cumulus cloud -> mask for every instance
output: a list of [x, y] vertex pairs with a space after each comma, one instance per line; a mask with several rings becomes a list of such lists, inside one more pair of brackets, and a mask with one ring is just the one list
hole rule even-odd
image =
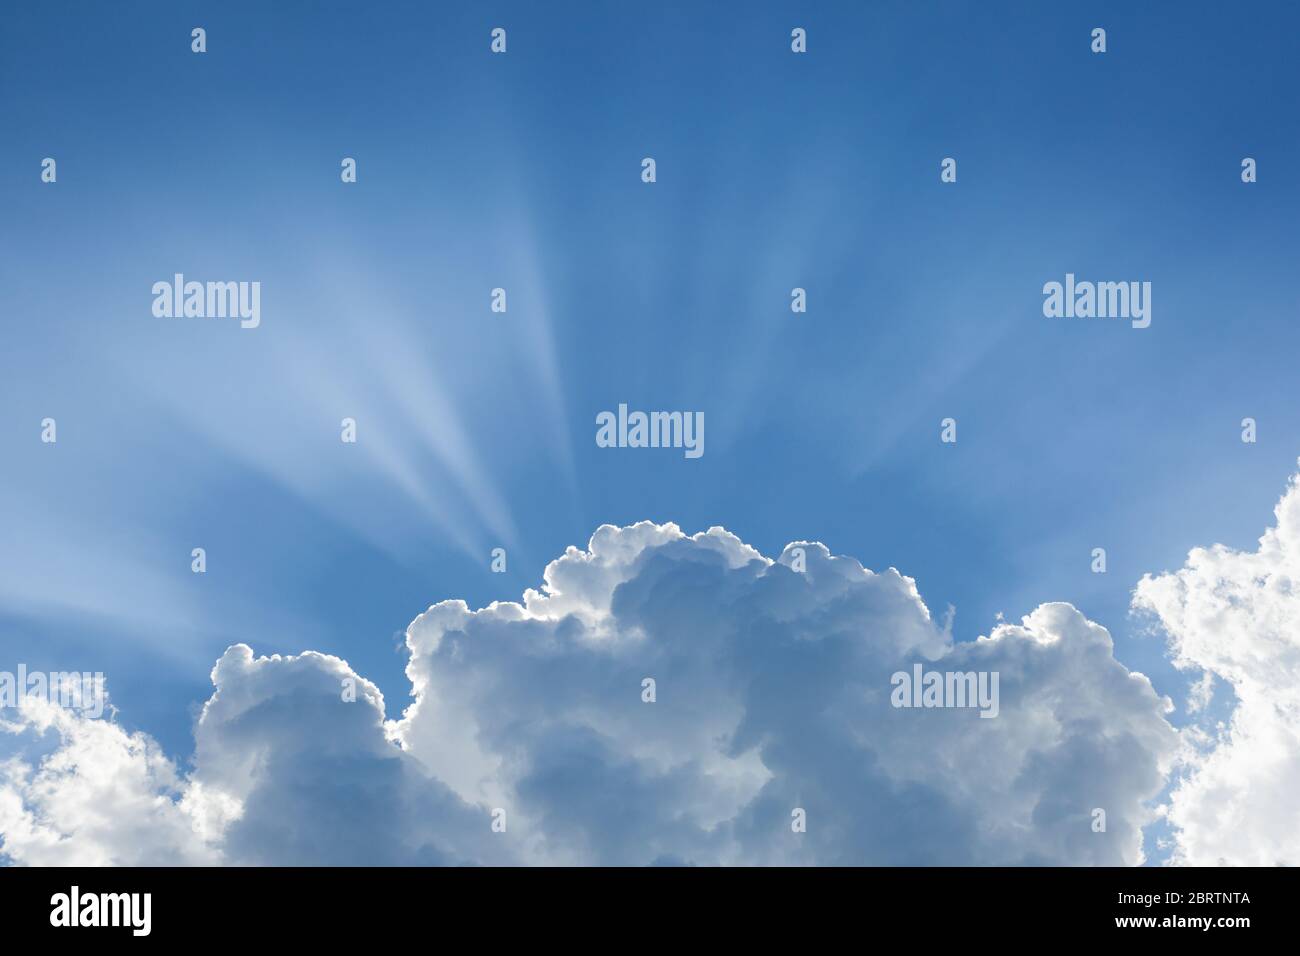
[[1226, 722], [1202, 721], [1186, 731], [1183, 770], [1171, 795], [1169, 817], [1176, 832], [1176, 862], [1198, 865], [1275, 865], [1300, 863], [1300, 683], [1300, 476], [1295, 476], [1275, 509], [1276, 525], [1264, 533], [1255, 552], [1237, 551], [1222, 545], [1191, 550], [1184, 567], [1172, 573], [1144, 577], [1135, 590], [1134, 607], [1154, 615], [1168, 635], [1171, 656], [1176, 666], [1203, 677], [1206, 691], [1218, 684], [1236, 701]]
[[[339, 659], [315, 653], [258, 659], [244, 644], [230, 648], [213, 669], [214, 691], [196, 724], [194, 764], [182, 774], [145, 737], [70, 716], [43, 727], [26, 716], [3, 725], [11, 740], [30, 743], [5, 762], [0, 805], [3, 851], [16, 862], [66, 861], [287, 863], [832, 864], [1134, 864], [1142, 861], [1142, 836], [1177, 746], [1164, 697], [1114, 659], [1109, 634], [1068, 604], [1049, 604], [972, 642], [956, 642], [926, 607], [913, 580], [892, 569], [877, 574], [814, 543], [795, 543], [772, 561], [720, 527], [688, 537], [674, 525], [602, 526], [584, 551], [573, 547], [546, 568], [542, 588], [476, 611], [459, 600], [435, 604], [407, 630], [412, 702], [388, 721], [382, 694]], [[919, 664], [927, 670], [998, 673], [999, 714], [987, 720], [974, 708], [898, 708], [891, 705], [891, 675]], [[83, 769], [76, 754], [102, 749], [115, 768]], [[132, 782], [118, 795], [103, 782], [120, 771]], [[105, 823], [126, 814], [137, 831], [121, 834]], [[806, 813], [806, 833], [791, 829], [796, 807]], [[1094, 809], [1106, 811], [1106, 832], [1094, 830]], [[504, 811], [505, 833], [491, 828], [497, 810]], [[30, 753], [32, 739], [48, 741], [44, 755]]]
[[0, 761], [0, 852], [15, 864], [48, 866], [208, 864], [216, 861], [216, 852], [197, 835], [184, 798], [185, 784], [174, 765], [147, 735], [128, 733], [109, 721], [85, 718], [75, 711], [32, 697], [19, 709], [0, 710], [0, 735], [7, 739], [6, 758]]

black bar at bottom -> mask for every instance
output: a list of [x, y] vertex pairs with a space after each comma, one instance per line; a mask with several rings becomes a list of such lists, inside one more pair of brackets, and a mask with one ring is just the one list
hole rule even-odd
[[1141, 937], [1182, 941], [1193, 935], [1230, 944], [1263, 932], [1284, 932], [1297, 883], [1294, 871], [1283, 869], [874, 869], [317, 869], [299, 868], [119, 869], [0, 869], [0, 925], [8, 942], [33, 936], [88, 942], [114, 937], [127, 941], [254, 940], [338, 945], [360, 932], [371, 945], [422, 937], [428, 945], [460, 945], [514, 938], [536, 944], [587, 939], [597, 942], [723, 942], [819, 939], [832, 932], [865, 942], [883, 933], [909, 932], [926, 945], [946, 941], [1074, 939]]

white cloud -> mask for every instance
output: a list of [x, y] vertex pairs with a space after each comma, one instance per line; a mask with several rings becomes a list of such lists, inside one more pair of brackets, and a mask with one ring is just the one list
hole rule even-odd
[[[1109, 634], [1067, 604], [1043, 605], [1017, 625], [1002, 623], [985, 639], [959, 644], [931, 617], [912, 580], [891, 569], [878, 574], [806, 542], [807, 570], [792, 570], [792, 545], [773, 562], [720, 527], [689, 537], [674, 526], [643, 523], [627, 528], [601, 527], [585, 551], [572, 548], [547, 567], [541, 590], [473, 612], [461, 601], [440, 602], [413, 621], [407, 634], [414, 701], [398, 719], [385, 722], [382, 694], [339, 659], [317, 653], [257, 658], [244, 644], [231, 647], [213, 669], [214, 692], [196, 725], [193, 767], [180, 775], [147, 739], [106, 723], [59, 717], [52, 751], [17, 751], [0, 786], [0, 825], [5, 851], [14, 861], [124, 862], [347, 863], [1135, 863], [1177, 740], [1163, 716], [1169, 704], [1113, 658]], [[890, 705], [891, 675], [916, 663], [933, 670], [996, 671], [1000, 677], [1000, 713], [982, 720], [974, 709], [896, 709]], [[26, 715], [7, 727], [14, 741], [48, 738]], [[807, 833], [790, 832], [794, 807], [807, 810]], [[507, 833], [489, 828], [494, 807], [507, 809]], [[1106, 809], [1107, 832], [1092, 832], [1092, 809]], [[656, 679], [657, 702], [641, 701], [645, 677]], [[130, 786], [109, 787], [108, 761]], [[341, 700], [347, 679], [356, 682], [356, 702]]]
[[[807, 573], [791, 571], [791, 548], [774, 564], [721, 528], [686, 538], [673, 525], [600, 528], [586, 553], [573, 549], [547, 567], [543, 591], [472, 613], [461, 601], [437, 604], [407, 629], [416, 701], [393, 727], [408, 749], [467, 800], [486, 799], [517, 808], [527, 859], [593, 862], [928, 863], [1139, 862], [1146, 801], [1159, 791], [1175, 735], [1162, 716], [1169, 704], [1112, 658], [1109, 634], [1068, 605], [1045, 605], [1018, 626], [1002, 625], [980, 642], [958, 645], [934, 622], [911, 580], [892, 570], [876, 575], [818, 545], [807, 545]], [[892, 709], [890, 674], [919, 661], [934, 669], [1000, 671], [1002, 714], [984, 721], [973, 711]], [[808, 811], [809, 829], [802, 837], [790, 833], [790, 811], [798, 805]], [[1107, 834], [1091, 832], [1092, 808], [1107, 809]], [[642, 678], [656, 679], [658, 702], [641, 703]]]
[[1134, 607], [1155, 614], [1168, 635], [1171, 654], [1177, 666], [1227, 684], [1237, 701], [1225, 725], [1204, 721], [1185, 732], [1185, 771], [1171, 795], [1169, 818], [1176, 832], [1176, 861], [1196, 865], [1232, 864], [1265, 865], [1300, 863], [1300, 684], [1300, 478], [1296, 476], [1275, 509], [1276, 526], [1264, 533], [1255, 552], [1240, 552], [1220, 545], [1192, 550], [1181, 571], [1143, 578], [1135, 592]]
[[182, 801], [184, 782], [153, 740], [143, 734], [129, 734], [106, 720], [87, 719], [59, 706], [31, 698], [20, 711], [10, 710], [0, 722], [0, 734], [8, 735], [10, 755], [0, 765], [0, 850], [16, 864], [51, 866], [204, 864], [217, 861], [218, 853], [197, 834]]

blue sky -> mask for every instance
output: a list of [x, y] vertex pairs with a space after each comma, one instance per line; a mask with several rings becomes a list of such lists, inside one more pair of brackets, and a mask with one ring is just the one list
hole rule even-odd
[[[424, 4], [49, 4], [8, 9], [0, 39], [3, 348], [1, 352], [0, 623], [5, 658], [43, 669], [104, 670], [123, 725], [146, 731], [183, 760], [214, 661], [238, 641], [263, 654], [317, 650], [341, 657], [382, 689], [393, 717], [408, 693], [401, 631], [431, 603], [461, 597], [475, 608], [540, 585], [543, 565], [605, 523], [676, 522], [688, 534], [721, 524], [767, 556], [800, 539], [912, 577], [932, 612], [955, 606], [954, 638], [965, 642], [1048, 601], [1069, 601], [1113, 634], [1116, 658], [1181, 704], [1188, 684], [1127, 609], [1141, 574], [1177, 568], [1194, 545], [1254, 546], [1300, 454], [1294, 229], [1293, 10], [1244, 17], [1210, 3], [795, 3], [604, 5], [577, 3]], [[705, 456], [596, 448], [594, 415], [624, 402], [633, 408], [703, 410], [707, 423]], [[150, 286], [179, 271], [194, 279], [262, 282], [262, 326], [154, 318]], [[1153, 324], [1044, 318], [1041, 286], [1070, 272], [1096, 280], [1151, 281]], [[508, 29], [508, 54], [488, 53], [491, 27]], [[338, 441], [342, 417], [358, 419], [358, 445]], [[790, 53], [791, 27], [807, 28], [809, 53]], [[38, 441], [43, 417], [58, 419], [57, 446]], [[958, 444], [940, 444], [939, 421], [957, 418]], [[1108, 574], [1090, 573], [1091, 548], [1107, 548]], [[190, 52], [191, 27], [207, 28], [208, 53]], [[1258, 444], [1239, 441], [1244, 416], [1259, 421]], [[489, 311], [490, 289], [508, 290], [508, 313]], [[207, 549], [208, 573], [190, 573], [191, 548]], [[1104, 56], [1088, 50], [1093, 26], [1109, 32]], [[358, 183], [340, 183], [342, 157], [357, 159]], [[790, 313], [794, 286], [808, 289], [808, 313]], [[940, 183], [939, 162], [956, 157], [958, 182]], [[1244, 156], [1258, 159], [1259, 182], [1240, 182]], [[39, 181], [45, 156], [58, 159], [58, 183]], [[507, 574], [489, 572], [495, 546], [509, 553]], [[640, 182], [642, 157], [656, 158], [657, 183]]]

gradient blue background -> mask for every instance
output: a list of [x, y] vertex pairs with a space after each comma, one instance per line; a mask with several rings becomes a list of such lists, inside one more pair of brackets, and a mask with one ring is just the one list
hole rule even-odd
[[[540, 585], [542, 566], [604, 522], [675, 521], [688, 533], [721, 524], [770, 556], [798, 538], [913, 576], [935, 615], [955, 606], [954, 635], [966, 641], [1049, 600], [1069, 600], [1113, 632], [1117, 657], [1182, 705], [1188, 685], [1127, 606], [1139, 576], [1177, 566], [1193, 545], [1253, 546], [1300, 453], [1296, 321], [1296, 11], [1282, 3], [1237, 10], [1211, 3], [518, 3], [13, 4], [0, 15], [0, 530], [0, 668], [104, 670], [121, 719], [183, 756], [214, 658], [238, 640], [263, 653], [320, 650], [342, 656], [386, 691], [390, 717], [405, 704], [399, 631], [431, 602], [457, 596], [476, 606]], [[705, 411], [705, 456], [596, 448], [594, 416], [618, 406]], [[263, 325], [153, 318], [150, 286], [178, 271], [194, 280], [260, 280]], [[1064, 276], [1153, 283], [1153, 325], [1043, 318], [1041, 286]], [[939, 419], [959, 420], [958, 445], [939, 443]], [[489, 30], [508, 29], [509, 53], [489, 54]], [[338, 441], [343, 416], [359, 420], [358, 445]], [[809, 54], [790, 53], [791, 27], [808, 29]], [[1109, 574], [1090, 574], [1091, 548], [1108, 549]], [[357, 158], [359, 183], [340, 183], [341, 157]], [[58, 419], [58, 445], [38, 441], [43, 417]], [[489, 573], [494, 546], [508, 548], [509, 573]], [[793, 286], [808, 289], [808, 314], [789, 312]], [[1240, 183], [1242, 157], [1258, 159], [1259, 183]], [[1259, 444], [1239, 441], [1244, 416], [1259, 420]], [[190, 548], [207, 549], [208, 574], [190, 573]], [[958, 159], [958, 183], [940, 184], [939, 161]], [[208, 53], [190, 53], [191, 27], [207, 28]], [[1089, 52], [1092, 27], [1108, 29], [1108, 53]], [[494, 286], [508, 289], [508, 314], [488, 310]], [[43, 157], [58, 159], [58, 183], [39, 182]], [[658, 183], [640, 182], [641, 157], [657, 159]]]

